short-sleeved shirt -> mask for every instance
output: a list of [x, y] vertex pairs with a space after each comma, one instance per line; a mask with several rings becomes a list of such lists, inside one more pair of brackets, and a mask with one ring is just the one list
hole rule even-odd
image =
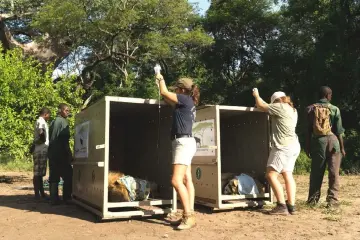
[[45, 138], [46, 136], [45, 143], [37, 144], [36, 143], [35, 148], [34, 152], [40, 151], [44, 150], [42, 149], [49, 146], [49, 134], [48, 125], [43, 117], [39, 117], [36, 121], [34, 128], [34, 138], [35, 142], [37, 142], [40, 138], [40, 130], [43, 130], [45, 133]]
[[55, 159], [53, 160], [58, 159], [64, 161], [64, 160], [68, 160], [70, 151], [69, 141], [70, 137], [70, 132], [68, 122], [66, 119], [60, 116], [57, 116], [52, 122], [50, 125], [49, 134], [49, 158], [50, 160]]
[[176, 104], [175, 109], [173, 113], [173, 118], [171, 134], [173, 136], [177, 134], [192, 135], [192, 127], [195, 120], [196, 114], [196, 108], [193, 100], [191, 96], [182, 94], [177, 94], [178, 103]]
[[[332, 133], [336, 135], [340, 135], [344, 133], [345, 129], [343, 128], [341, 114], [339, 108], [333, 105], [326, 99], [321, 99], [316, 103], [319, 104], [323, 104], [328, 106], [330, 110], [330, 123], [332, 127]], [[312, 127], [313, 122], [314, 118], [314, 105], [311, 105], [306, 108], [307, 120], [308, 127]]]
[[285, 147], [294, 143], [297, 141], [296, 127], [298, 119], [298, 114], [296, 110], [287, 103], [276, 103], [272, 104], [269, 104], [269, 114], [271, 115], [271, 119], [272, 143], [276, 148], [280, 148]]

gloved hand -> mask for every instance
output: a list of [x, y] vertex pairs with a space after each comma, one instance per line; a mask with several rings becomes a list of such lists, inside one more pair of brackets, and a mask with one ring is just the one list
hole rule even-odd
[[160, 74], [161, 68], [162, 67], [158, 64], [156, 64], [154, 68], [155, 74], [155, 75]]
[[161, 66], [158, 64], [156, 64], [154, 68], [155, 73], [156, 81], [157, 86], [159, 87], [159, 81], [163, 79], [163, 77], [160, 72], [161, 70]]
[[255, 97], [259, 97], [259, 93], [257, 88], [253, 88], [253, 96]]

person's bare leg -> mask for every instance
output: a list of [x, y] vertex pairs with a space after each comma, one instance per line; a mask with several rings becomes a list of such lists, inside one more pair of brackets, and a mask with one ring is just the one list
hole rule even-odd
[[296, 186], [296, 184], [292, 173], [290, 172], [283, 172], [282, 175], [284, 177], [286, 189], [287, 194], [287, 198], [288, 204], [294, 206], [295, 204]]
[[279, 173], [272, 168], [270, 167], [267, 168], [267, 173], [266, 175], [269, 182], [277, 200], [277, 202], [281, 204], [285, 204], [285, 201], [283, 189], [281, 184], [279, 180], [278, 179]]
[[267, 173], [266, 175], [269, 182], [277, 200], [277, 204], [272, 210], [268, 212], [271, 215], [287, 215], [289, 214], [287, 206], [285, 202], [284, 193], [282, 186], [279, 180], [278, 179], [279, 173], [269, 166], [267, 169]]
[[184, 180], [187, 168], [187, 166], [185, 165], [174, 164], [173, 167], [173, 172], [172, 181], [171, 181], [173, 186], [179, 195], [182, 204], [184, 209], [184, 213], [187, 213], [191, 211], [191, 207], [190, 206], [188, 190], [184, 184]]
[[191, 166], [190, 164], [187, 168], [185, 176], [185, 185], [187, 189], [189, 197], [189, 202], [191, 211], [194, 211], [194, 205], [195, 195], [195, 191], [192, 179]]

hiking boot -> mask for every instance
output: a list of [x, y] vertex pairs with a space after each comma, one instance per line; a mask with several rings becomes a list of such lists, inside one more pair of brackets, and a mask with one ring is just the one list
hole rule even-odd
[[173, 226], [178, 226], [182, 223], [183, 217], [180, 218], [180, 219], [172, 221], [170, 221], [170, 225]]
[[286, 204], [277, 203], [276, 207], [274, 207], [271, 211], [267, 212], [271, 215], [288, 215], [289, 213], [288, 209], [286, 205]]
[[340, 207], [340, 203], [338, 201], [334, 200], [329, 200], [326, 207], [327, 208], [336, 210], [337, 209]]
[[291, 205], [287, 202], [289, 201], [286, 201], [286, 205], [289, 213], [292, 215], [296, 215], [297, 214], [296, 210], [295, 205]]
[[306, 201], [306, 205], [312, 208], [317, 207], [319, 203], [319, 201], [311, 199], [310, 199]]
[[[184, 214], [182, 214], [180, 218], [177, 220], [173, 220], [169, 221], [170, 225], [173, 226], [179, 226], [181, 223], [183, 219]], [[192, 210], [191, 212], [193, 213], [195, 211]]]
[[196, 225], [195, 216], [195, 214], [193, 213], [184, 213], [184, 214], [181, 220], [182, 220], [180, 224], [174, 229], [178, 230], [185, 230], [190, 229]]

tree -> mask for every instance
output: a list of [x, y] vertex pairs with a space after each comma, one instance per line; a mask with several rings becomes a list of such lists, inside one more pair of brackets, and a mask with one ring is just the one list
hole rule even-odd
[[83, 58], [84, 67], [80, 76], [82, 85], [89, 87], [103, 76], [94, 74], [100, 63], [107, 64], [107, 69], [117, 77], [119, 88], [131, 86], [135, 78], [130, 75], [138, 76], [143, 75], [143, 70], [150, 69], [152, 76], [152, 64], [159, 61], [163, 67], [165, 75], [170, 73], [170, 67], [178, 65], [187, 59], [192, 52], [211, 43], [211, 39], [203, 32], [201, 25], [197, 24], [197, 16], [193, 11], [187, 0], [176, 1], [154, 0], [131, 0], [123, 1], [113, 0], [107, 1], [101, 0], [95, 1], [73, 0], [48, 0], [41, 8], [32, 24], [37, 29], [62, 42], [69, 42], [73, 50], [83, 47], [89, 50]]
[[279, 26], [279, 37], [267, 42], [266, 53], [263, 58], [263, 65], [262, 72], [269, 84], [284, 88], [295, 95], [301, 108], [315, 100], [317, 89], [322, 85], [328, 85], [334, 89], [334, 101], [347, 110], [359, 109], [359, 101], [357, 95], [360, 89], [360, 78], [359, 63], [360, 48], [358, 43], [360, 38], [360, 26], [357, 19], [360, 15], [360, 5], [358, 1], [343, 0], [321, 1], [307, 1], [291, 0], [281, 10], [281, 20]]
[[32, 56], [44, 64], [44, 69], [46, 69], [46, 64], [54, 63], [59, 64], [69, 53], [69, 42], [65, 42], [61, 39], [52, 38], [46, 33], [42, 34], [39, 30], [31, 26], [32, 20], [37, 13], [39, 8], [46, 2], [42, 0], [2, 0], [0, 3], [0, 43], [2, 43], [3, 49], [4, 51], [18, 47], [22, 49], [26, 55]]
[[[70, 105], [76, 113], [82, 102], [81, 98], [82, 90], [76, 87], [76, 82], [70, 79], [65, 80], [54, 85], [51, 78], [51, 70], [44, 73], [39, 62], [31, 58], [25, 58], [22, 52], [18, 49], [8, 51], [4, 54], [0, 46], [0, 87], [1, 91], [0, 98], [0, 114], [1, 118], [0, 125], [0, 155], [10, 157], [10, 159], [23, 159], [33, 138], [33, 127], [36, 119], [36, 115], [42, 107], [46, 106], [53, 110], [52, 118], [55, 116], [58, 104], [64, 102]], [[73, 118], [70, 122], [73, 123]]]
[[[106, 88], [112, 93], [132, 94], [137, 91], [138, 83], [153, 76], [153, 66], [155, 62], [160, 62], [165, 76], [171, 79], [191, 70], [186, 62], [191, 62], [203, 48], [212, 43], [211, 38], [204, 33], [199, 17], [187, 0], [176, 1], [162, 0], [126, 0], [121, 1], [115, 0], [106, 1], [102, 0], [91, 1], [85, 0], [5, 0], [0, 5], [0, 38], [5, 50], [18, 46], [23, 49], [25, 54], [33, 57], [40, 61], [45, 69], [49, 63], [53, 63], [54, 68], [61, 66], [64, 59], [68, 62], [75, 57], [76, 61], [72, 63], [80, 74], [78, 78], [79, 84], [88, 91], [85, 97], [93, 96], [93, 89], [97, 95]], [[103, 69], [108, 69], [105, 75]], [[187, 67], [184, 72], [183, 67]]]
[[[270, 11], [271, 7], [271, 1], [263, 0], [250, 1], [246, 0], [239, 0], [227, 1], [218, 0], [212, 1], [204, 22], [206, 31], [214, 38], [215, 44], [203, 56], [206, 67], [211, 70], [211, 74], [217, 81], [213, 83], [213, 92], [217, 92], [221, 89], [220, 95], [223, 96], [219, 100], [228, 104], [244, 104], [244, 98], [240, 95], [255, 85], [257, 80], [260, 78], [259, 69], [266, 41], [272, 38], [276, 33], [274, 29], [276, 25], [277, 21], [276, 15]], [[247, 94], [251, 97], [251, 93]]]
[[[262, 61], [261, 71], [266, 87], [273, 90], [282, 89], [292, 96], [300, 113], [302, 113], [305, 107], [318, 99], [317, 92], [320, 86], [325, 85], [329, 86], [334, 90], [333, 103], [340, 107], [346, 132], [346, 146], [350, 152], [344, 162], [346, 168], [354, 163], [347, 164], [349, 159], [358, 159], [356, 156], [360, 148], [356, 138], [360, 129], [360, 101], [358, 95], [360, 88], [360, 47], [359, 43], [360, 37], [360, 27], [359, 23], [360, 11], [360, 2], [352, 0], [307, 1], [291, 0], [281, 8], [278, 30], [278, 37], [267, 42]], [[298, 131], [302, 140], [304, 119], [300, 118]]]

